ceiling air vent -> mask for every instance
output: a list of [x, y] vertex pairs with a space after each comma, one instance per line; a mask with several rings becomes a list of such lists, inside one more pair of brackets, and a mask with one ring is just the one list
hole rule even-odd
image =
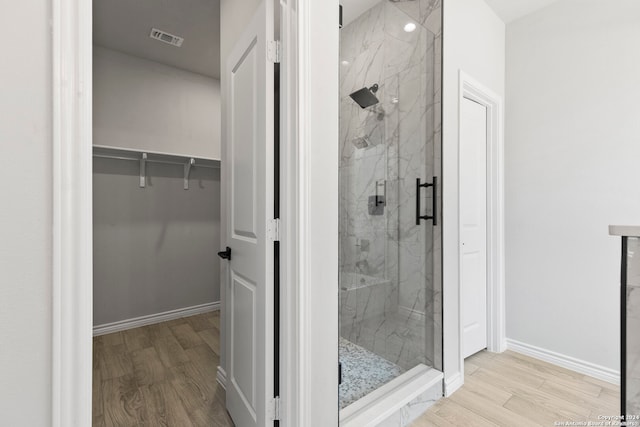
[[181, 37], [176, 36], [155, 28], [151, 29], [150, 37], [152, 38], [177, 47], [181, 47], [182, 43], [185, 40]]

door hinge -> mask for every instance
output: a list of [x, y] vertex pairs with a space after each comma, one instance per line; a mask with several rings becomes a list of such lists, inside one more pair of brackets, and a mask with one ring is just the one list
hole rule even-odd
[[270, 41], [268, 44], [268, 53], [267, 51], [268, 58], [271, 62], [276, 63], [280, 63], [282, 58], [281, 57], [282, 53], [281, 52], [281, 42], [279, 41]]
[[269, 408], [270, 413], [269, 416], [271, 420], [278, 421], [280, 420], [280, 397], [278, 396], [274, 398], [272, 398], [270, 403]]
[[278, 219], [273, 219], [268, 222], [267, 227], [267, 236], [269, 240], [274, 241], [280, 241], [280, 220]]

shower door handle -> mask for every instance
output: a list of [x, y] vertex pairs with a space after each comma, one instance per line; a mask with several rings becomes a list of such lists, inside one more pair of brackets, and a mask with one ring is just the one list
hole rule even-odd
[[[435, 227], [437, 224], [437, 216], [438, 218], [437, 209], [438, 179], [434, 175], [432, 183], [421, 183], [421, 179], [419, 178], [416, 179], [416, 225], [420, 225], [420, 220], [432, 220]], [[429, 187], [433, 187], [432, 210], [432, 215], [421, 215], [421, 205], [420, 200], [421, 192], [421, 188], [427, 188]]]

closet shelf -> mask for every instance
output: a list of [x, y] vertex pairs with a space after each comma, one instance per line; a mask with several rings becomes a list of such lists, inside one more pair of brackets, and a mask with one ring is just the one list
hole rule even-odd
[[93, 157], [138, 161], [142, 160], [142, 155], [146, 153], [148, 162], [175, 164], [183, 165], [187, 163], [193, 158], [196, 162], [196, 166], [201, 167], [220, 168], [220, 160], [211, 158], [178, 154], [163, 153], [159, 152], [130, 149], [116, 148], [105, 146], [93, 145]]
[[139, 162], [140, 168], [140, 188], [146, 188], [146, 162], [156, 163], [173, 164], [184, 166], [184, 189], [189, 190], [189, 177], [192, 168], [205, 168], [220, 169], [220, 161], [215, 159], [205, 158], [193, 156], [180, 155], [145, 151], [115, 148], [104, 146], [93, 145], [93, 157], [100, 158], [134, 161]]

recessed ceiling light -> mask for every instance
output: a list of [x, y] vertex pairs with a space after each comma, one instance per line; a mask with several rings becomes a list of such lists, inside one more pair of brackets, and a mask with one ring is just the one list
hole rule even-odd
[[415, 23], [411, 22], [408, 22], [404, 27], [404, 31], [407, 32], [412, 32], [417, 28]]
[[349, 61], [345, 60], [344, 60], [340, 62], [342, 63], [340, 64], [347, 66], [345, 65], [349, 65]]

